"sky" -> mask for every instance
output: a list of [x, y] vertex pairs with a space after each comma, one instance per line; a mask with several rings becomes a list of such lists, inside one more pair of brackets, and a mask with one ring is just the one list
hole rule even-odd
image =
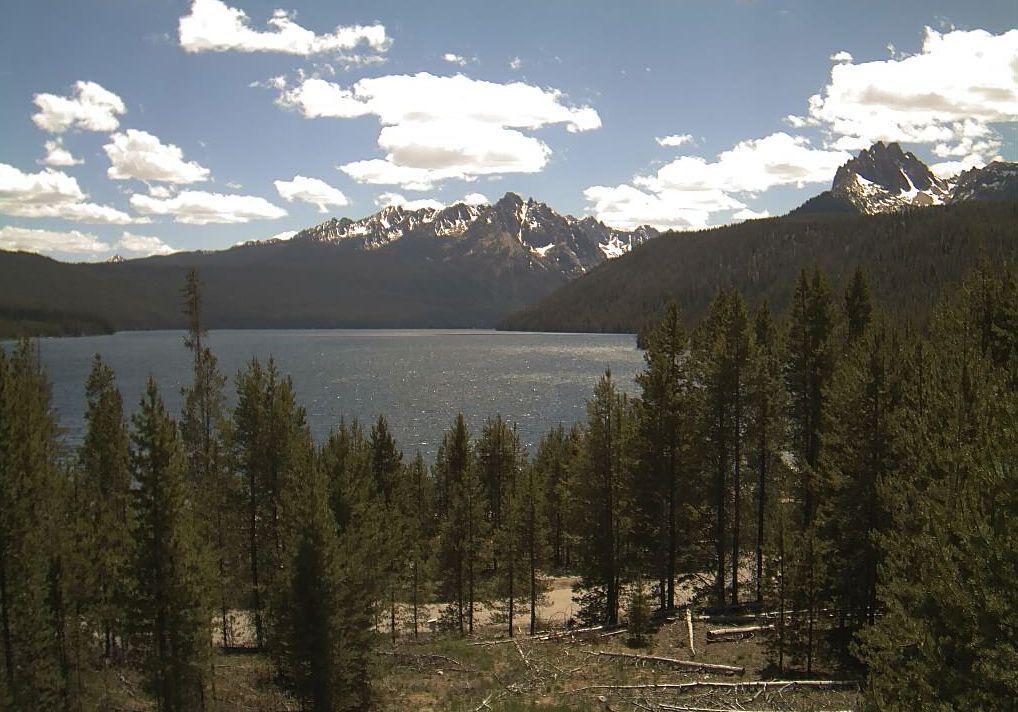
[[786, 212], [829, 186], [837, 167], [877, 140], [897, 141], [944, 176], [999, 160], [1018, 161], [1018, 9], [1013, 0], [859, 2], [715, 0], [516, 0], [512, 2], [388, 0], [36, 0], [11, 4], [0, 27], [0, 249], [27, 250], [74, 262], [224, 248], [241, 242], [288, 235], [332, 217], [362, 218], [391, 203], [416, 207], [495, 201], [509, 191], [547, 203], [561, 213], [595, 217], [616, 228], [698, 229]]

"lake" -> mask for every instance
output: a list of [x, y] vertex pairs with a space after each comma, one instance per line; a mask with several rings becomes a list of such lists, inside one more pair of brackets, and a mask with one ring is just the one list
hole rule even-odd
[[[252, 359], [274, 358], [281, 372], [293, 377], [298, 402], [306, 408], [310, 429], [320, 443], [343, 418], [358, 418], [367, 427], [382, 413], [408, 458], [418, 449], [432, 462], [443, 433], [458, 412], [463, 412], [473, 433], [477, 434], [486, 417], [498, 414], [518, 424], [522, 441], [531, 449], [546, 431], [560, 422], [568, 426], [585, 418], [585, 405], [597, 380], [609, 367], [621, 390], [635, 392], [634, 376], [644, 365], [632, 335], [522, 333], [475, 330], [212, 330], [207, 342], [219, 360], [220, 370], [230, 378], [227, 395], [231, 408], [234, 402], [233, 376]], [[84, 386], [95, 352], [114, 368], [128, 410], [133, 412], [142, 395], [149, 373], [155, 376], [170, 412], [178, 416], [182, 403], [180, 389], [191, 381], [191, 363], [182, 331], [124, 332], [105, 336], [39, 340], [40, 352], [53, 386], [53, 403], [71, 445], [79, 444], [83, 436]]]

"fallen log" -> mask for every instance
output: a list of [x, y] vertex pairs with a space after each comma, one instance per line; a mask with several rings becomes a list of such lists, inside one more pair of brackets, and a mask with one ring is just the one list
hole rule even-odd
[[683, 683], [654, 683], [623, 685], [590, 685], [565, 691], [566, 694], [593, 690], [618, 690], [661, 689], [682, 692], [693, 691], [699, 689], [721, 689], [728, 690], [751, 689], [759, 689], [766, 690], [774, 688], [787, 689], [803, 688], [814, 689], [829, 689], [858, 688], [861, 683], [856, 680], [768, 680], [762, 681], [720, 682], [712, 681], [698, 681]]
[[744, 667], [707, 663], [695, 661], [688, 661], [663, 657], [616, 652], [602, 651], [590, 651], [589, 654], [604, 657], [667, 665], [673, 667], [684, 670], [732, 675], [742, 675], [745, 671]]
[[693, 626], [691, 612], [690, 608], [686, 607], [686, 621], [688, 632], [688, 638], [690, 653], [691, 657], [695, 657], [696, 653], [694, 645]]
[[734, 638], [741, 638], [753, 635], [760, 632], [774, 629], [774, 624], [764, 624], [760, 625], [755, 625], [724, 628], [718, 628], [707, 631], [707, 637], [708, 641], [716, 641]]
[[572, 637], [576, 635], [598, 632], [604, 630], [604, 625], [599, 625], [585, 628], [568, 629], [543, 635], [533, 638], [533, 640], [546, 641]]
[[[657, 709], [666, 712], [773, 712], [768, 710], [747, 710], [740, 707], [736, 708], [698, 707], [657, 703]], [[853, 712], [850, 710], [819, 710], [816, 712]]]

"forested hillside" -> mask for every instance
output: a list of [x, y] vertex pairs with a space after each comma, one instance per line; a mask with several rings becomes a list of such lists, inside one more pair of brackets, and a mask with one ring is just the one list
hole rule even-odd
[[796, 276], [800, 269], [816, 265], [827, 272], [833, 284], [842, 284], [857, 264], [865, 269], [875, 298], [896, 316], [924, 319], [945, 289], [951, 288], [983, 257], [995, 263], [1018, 260], [1015, 226], [1018, 222], [1018, 203], [970, 203], [870, 216], [836, 215], [771, 218], [698, 232], [665, 234], [634, 249], [630, 254], [602, 265], [503, 321], [501, 327], [512, 330], [638, 333], [661, 318], [668, 301], [680, 303], [689, 325], [702, 317], [719, 289], [737, 289], [754, 308], [766, 299], [777, 313], [785, 312], [790, 303]]
[[[290, 381], [273, 364], [254, 361], [235, 377], [236, 407], [225, 408], [226, 381], [204, 339], [204, 296], [193, 272], [183, 290], [188, 334], [180, 350], [195, 372], [181, 414], [167, 413], [154, 380], [129, 425], [112, 370], [97, 358], [87, 384], [87, 435], [77, 453], [63, 450], [38, 353], [28, 341], [0, 354], [0, 705], [11, 710], [209, 710], [518, 709], [541, 702], [563, 708], [675, 709], [675, 696], [718, 685], [708, 664], [674, 660], [674, 641], [656, 660], [684, 671], [654, 675], [634, 699], [630, 669], [578, 651], [565, 631], [533, 636], [543, 624], [535, 614], [551, 573], [572, 575], [576, 623], [644, 647], [680, 606], [697, 613], [750, 613], [750, 646], [764, 660], [726, 668], [749, 678], [728, 685], [733, 692], [769, 680], [792, 696], [795, 686], [857, 690], [874, 709], [1011, 709], [1018, 696], [1015, 586], [1018, 581], [1018, 277], [1013, 268], [981, 268], [939, 303], [926, 330], [898, 327], [872, 296], [862, 270], [834, 292], [822, 270], [802, 270], [791, 284], [788, 310], [751, 309], [737, 289], [721, 290], [691, 331], [674, 305], [647, 334], [646, 364], [634, 399], [621, 394], [609, 373], [598, 382], [581, 426], [550, 431], [530, 459], [511, 424], [494, 414], [476, 434], [454, 413], [434, 464], [401, 452], [382, 415], [369, 427], [341, 421], [325, 443], [314, 443]], [[518, 638], [502, 658], [458, 640], [495, 646], [499, 635]], [[252, 667], [265, 671], [255, 684], [237, 682]], [[561, 646], [554, 663], [532, 646]], [[822, 697], [800, 704], [827, 708]]]

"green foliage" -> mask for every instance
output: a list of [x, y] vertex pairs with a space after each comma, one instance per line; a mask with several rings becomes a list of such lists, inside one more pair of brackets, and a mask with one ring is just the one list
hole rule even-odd
[[627, 577], [626, 564], [633, 518], [632, 488], [627, 476], [634, 425], [633, 409], [627, 397], [618, 392], [609, 371], [596, 384], [593, 399], [587, 403], [587, 423], [569, 483], [571, 525], [577, 537], [577, 565], [582, 578], [582, 588], [603, 590], [604, 600], [600, 621], [606, 625], [616, 625], [619, 620], [620, 595], [622, 586]]
[[60, 590], [59, 573], [54, 568], [61, 551], [54, 517], [62, 509], [60, 499], [63, 488], [57, 463], [56, 422], [50, 407], [50, 390], [35, 347], [22, 340], [9, 356], [0, 348], [0, 661], [4, 667], [0, 687], [0, 707], [15, 710], [56, 709], [61, 705], [65, 691], [63, 656], [58, 633], [63, 629], [62, 610], [57, 608]]
[[154, 381], [150, 379], [138, 413], [133, 418], [132, 470], [137, 483], [133, 514], [135, 548], [132, 629], [133, 647], [141, 653], [146, 676], [161, 711], [181, 712], [204, 709], [208, 683], [209, 625], [211, 614], [208, 592], [210, 571], [207, 551], [203, 547], [194, 501], [187, 483], [186, 462], [176, 425], [167, 413]]
[[118, 638], [122, 638], [127, 628], [127, 605], [129, 594], [131, 547], [131, 481], [130, 444], [121, 398], [112, 369], [96, 355], [86, 386], [87, 408], [85, 418], [86, 432], [79, 454], [78, 481], [74, 496], [80, 529], [75, 541], [81, 569], [79, 605], [94, 623], [101, 640], [104, 656], [109, 660]]
[[1018, 575], [1018, 544], [1014, 524], [1018, 515], [1018, 400], [1014, 395], [1014, 349], [1000, 345], [1014, 342], [1014, 330], [992, 328], [1002, 314], [1013, 314], [1017, 306], [1013, 270], [995, 275], [981, 269], [966, 285], [960, 298], [940, 311], [929, 345], [918, 345], [909, 361], [906, 420], [902, 440], [902, 465], [893, 482], [885, 482], [879, 491], [890, 512], [890, 526], [876, 537], [882, 559], [877, 592], [885, 614], [860, 634], [858, 653], [869, 667], [867, 698], [872, 709], [966, 709], [1007, 710], [1018, 697], [1018, 640], [1013, 623], [1018, 612], [1014, 588]]

